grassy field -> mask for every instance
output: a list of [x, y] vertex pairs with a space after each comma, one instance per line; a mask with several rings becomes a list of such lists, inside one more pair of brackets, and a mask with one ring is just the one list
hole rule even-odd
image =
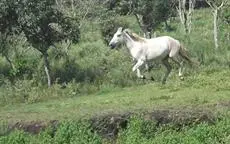
[[[117, 143], [126, 144], [140, 144], [138, 143], [154, 144], [171, 143], [169, 144], [185, 143], [189, 144], [194, 143], [229, 143], [229, 114], [230, 104], [229, 97], [230, 93], [229, 86], [230, 75], [228, 67], [221, 70], [202, 68], [198, 71], [187, 74], [184, 81], [180, 81], [175, 75], [175, 73], [171, 75], [167, 84], [162, 85], [158, 82], [153, 82], [140, 86], [134, 86], [126, 88], [104, 89], [94, 94], [70, 98], [50, 100], [32, 104], [22, 104], [8, 105], [1, 107], [0, 114], [1, 124], [12, 125], [16, 124], [17, 128], [21, 129], [26, 128], [27, 124], [36, 128], [33, 130], [24, 129], [25, 131], [34, 132], [41, 123], [49, 123], [50, 121], [59, 122], [59, 125], [55, 131], [49, 128], [36, 135], [21, 131], [14, 131], [7, 136], [0, 137], [0, 143], [4, 144], [21, 143], [45, 144], [60, 143], [73, 143], [80, 142], [84, 144], [88, 143], [97, 144]], [[129, 120], [128, 125], [123, 130], [118, 126], [114, 127], [111, 123], [111, 118], [118, 116], [119, 117], [128, 113], [133, 113], [133, 117]], [[119, 130], [119, 135], [115, 134], [116, 139], [108, 139], [100, 130], [106, 130], [112, 125], [112, 129]], [[155, 116], [159, 116], [159, 119], [156, 121], [134, 116], [146, 113], [151, 113], [155, 111]], [[164, 123], [170, 116], [173, 120], [167, 124], [158, 125], [157, 122]], [[100, 118], [92, 123], [86, 123], [93, 118]], [[8, 131], [2, 125], [0, 129], [3, 133]], [[164, 111], [168, 111], [167, 115], [164, 119]], [[103, 117], [108, 118], [106, 123]]]
[[3, 106], [0, 110], [0, 116], [1, 120], [12, 122], [23, 121], [66, 120], [64, 119], [75, 119], [91, 117], [101, 115], [130, 112], [149, 111], [156, 109], [201, 109], [205, 108], [216, 111], [218, 110], [218, 104], [224, 103], [229, 104], [230, 86], [230, 71], [226, 68], [222, 70], [214, 70], [208, 69], [191, 73], [186, 76], [184, 81], [180, 81], [178, 77], [176, 77], [176, 71], [171, 75], [167, 84], [162, 86], [159, 82], [152, 82], [145, 85], [125, 88], [104, 89], [94, 94], [72, 98], [47, 100], [47, 101], [31, 104], [19, 104]]

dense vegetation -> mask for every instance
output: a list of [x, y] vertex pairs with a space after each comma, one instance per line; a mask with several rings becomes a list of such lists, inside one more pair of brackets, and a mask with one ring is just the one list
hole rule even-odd
[[[197, 8], [192, 15], [192, 28], [190, 33], [185, 33], [177, 15], [176, 2], [165, 0], [158, 0], [150, 1], [146, 0], [128, 1], [123, 0], [115, 1], [111, 0], [104, 2], [97, 0], [42, 0], [38, 2], [31, 0], [1, 0], [0, 6], [0, 120], [14, 123], [21, 120], [28, 121], [61, 119], [78, 119], [85, 116], [103, 115], [112, 112], [117, 113], [130, 111], [168, 108], [177, 108], [181, 105], [190, 107], [204, 105], [213, 105], [219, 102], [228, 101], [230, 74], [229, 76], [230, 57], [229, 53], [230, 47], [230, 23], [229, 3], [226, 3], [219, 13], [218, 18], [218, 32], [219, 48], [215, 50], [213, 36], [213, 18], [210, 8]], [[169, 35], [181, 41], [189, 51], [192, 58], [200, 62], [200, 66], [195, 68], [188, 67], [185, 72], [185, 80], [181, 82], [177, 76], [176, 66], [165, 87], [160, 84], [164, 68], [156, 64], [151, 73], [155, 78], [155, 82], [137, 79], [131, 68], [133, 63], [126, 49], [122, 46], [117, 50], [110, 50], [107, 45], [113, 34], [119, 26], [127, 27], [140, 35], [155, 34], [156, 36]], [[178, 128], [173, 124], [158, 126], [153, 122], [146, 121], [139, 117], [131, 119], [126, 129], [121, 130], [118, 135], [117, 142], [124, 143], [228, 143], [229, 139], [229, 120], [224, 118], [212, 124], [202, 123]], [[89, 123], [85, 122], [61, 122], [54, 135], [49, 128], [37, 135], [32, 135], [19, 131], [0, 138], [0, 143], [69, 143], [77, 141], [84, 143], [108, 143], [100, 135], [93, 131]], [[76, 117], [76, 109], [80, 109]], [[50, 109], [55, 110], [54, 114]]]
[[[196, 124], [192, 124], [189, 126], [178, 127], [178, 126], [171, 124], [167, 124], [159, 126], [153, 121], [145, 120], [141, 117], [134, 116], [130, 119], [128, 125], [126, 129], [120, 131], [116, 140], [116, 143], [121, 144], [138, 144], [142, 143], [147, 144], [160, 144], [165, 143], [176, 144], [180, 143], [187, 144], [212, 143], [227, 143], [230, 141], [229, 137], [230, 131], [230, 123], [229, 119], [222, 119], [212, 124], [204, 123]], [[77, 143], [84, 144], [93, 144], [110, 143], [112, 140], [105, 139], [92, 130], [88, 122], [76, 121], [66, 121], [61, 123], [55, 131], [51, 128], [48, 128], [44, 131], [37, 135], [33, 135], [22, 131], [15, 131], [8, 136], [4, 136], [0, 138], [0, 144], [25, 144], [29, 143], [34, 144], [52, 144], [56, 143], [58, 144], [67, 143], [73, 144]]]

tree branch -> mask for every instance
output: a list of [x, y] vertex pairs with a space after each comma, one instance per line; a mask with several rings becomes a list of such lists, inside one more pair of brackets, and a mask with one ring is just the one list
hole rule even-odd
[[212, 9], [216, 9], [217, 7], [218, 6], [214, 5], [214, 3], [213, 3], [209, 0], [205, 0], [206, 2]]
[[84, 15], [81, 20], [82, 21], [79, 25], [79, 29], [80, 29], [82, 25], [84, 20], [85, 20], [86, 17], [89, 12], [89, 8], [88, 6]]
[[217, 7], [218, 10], [222, 8], [227, 1], [227, 0], [224, 1], [223, 0], [220, 6], [218, 6], [218, 9]]

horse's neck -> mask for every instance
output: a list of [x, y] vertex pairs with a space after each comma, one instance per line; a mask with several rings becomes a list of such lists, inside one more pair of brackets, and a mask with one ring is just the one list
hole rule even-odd
[[126, 46], [129, 50], [129, 51], [133, 50], [131, 49], [134, 48], [134, 43], [135, 43], [133, 39], [125, 33], [124, 32], [125, 41], [124, 39]]

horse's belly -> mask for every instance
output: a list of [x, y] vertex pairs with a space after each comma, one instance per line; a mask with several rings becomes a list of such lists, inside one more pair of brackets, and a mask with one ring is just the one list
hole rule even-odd
[[147, 60], [162, 60], [166, 57], [168, 56], [169, 52], [169, 50], [167, 49], [162, 49], [158, 50], [160, 49], [156, 50], [153, 49], [151, 50], [147, 53], [146, 59], [147, 57]]

